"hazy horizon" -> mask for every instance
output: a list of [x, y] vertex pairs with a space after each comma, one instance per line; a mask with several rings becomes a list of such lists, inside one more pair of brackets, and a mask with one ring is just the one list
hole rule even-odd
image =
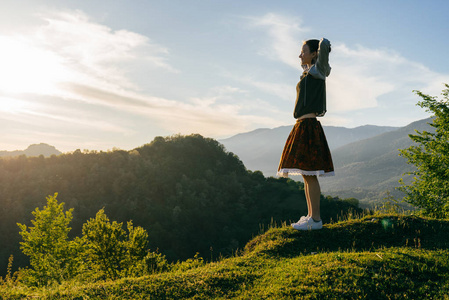
[[[10, 150], [4, 149], [0, 149], [0, 152], [5, 151], [10, 152], [19, 151], [23, 151], [29, 148], [30, 146], [44, 144], [53, 147], [57, 150], [63, 153], [69, 153], [77, 150], [104, 151], [108, 151], [116, 149], [122, 150], [129, 151], [142, 146], [145, 144], [149, 143], [154, 139], [152, 139], [141, 145], [138, 145], [132, 148], [128, 149], [121, 148], [113, 146], [109, 149], [82, 149], [74, 145], [71, 150], [66, 151], [62, 151], [53, 145], [44, 141], [39, 142], [30, 144], [26, 146], [22, 149], [14, 149]], [[355, 129], [366, 126], [389, 127], [400, 129], [400, 128], [405, 127], [415, 122], [421, 121], [426, 119], [420, 119], [412, 122], [404, 126], [398, 126], [378, 125], [368, 124], [352, 127], [339, 126], [329, 125], [323, 125], [324, 129], [331, 127], [349, 129]], [[283, 125], [278, 127], [268, 128], [258, 128], [248, 131], [235, 134], [228, 137], [221, 138], [216, 140], [220, 142], [226, 140], [231, 139], [236, 136], [243, 134], [247, 134], [259, 130], [275, 130], [281, 127], [289, 127], [294, 125], [294, 122], [290, 125]], [[212, 137], [204, 136], [207, 138], [211, 138]], [[163, 137], [170, 136], [171, 135], [167, 135]], [[195, 132], [191, 134], [196, 134]], [[172, 134], [175, 135], [177, 134]]]

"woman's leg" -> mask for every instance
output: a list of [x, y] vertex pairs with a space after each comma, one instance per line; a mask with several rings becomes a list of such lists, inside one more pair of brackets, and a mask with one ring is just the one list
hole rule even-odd
[[311, 216], [315, 221], [319, 221], [321, 220], [320, 213], [320, 196], [321, 194], [319, 182], [317, 176], [303, 176], [305, 185], [305, 188], [306, 198], [308, 202], [309, 216]]
[[307, 216], [310, 217], [312, 212], [310, 197], [308, 186], [306, 179], [304, 179], [304, 188], [306, 200], [308, 212]]

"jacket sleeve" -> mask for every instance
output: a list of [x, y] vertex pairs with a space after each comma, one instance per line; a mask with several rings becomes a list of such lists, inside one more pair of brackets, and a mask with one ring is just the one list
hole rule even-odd
[[329, 76], [331, 69], [330, 65], [329, 64], [329, 50], [331, 45], [328, 39], [322, 38], [319, 44], [318, 55], [318, 57], [316, 63], [310, 68], [309, 72], [313, 77], [325, 80], [325, 78]]

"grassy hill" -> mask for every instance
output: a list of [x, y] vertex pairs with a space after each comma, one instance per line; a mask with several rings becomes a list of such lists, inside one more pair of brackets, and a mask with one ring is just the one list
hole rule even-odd
[[173, 265], [172, 271], [138, 278], [129, 278], [106, 282], [86, 283], [67, 282], [62, 285], [38, 289], [29, 289], [12, 283], [0, 285], [0, 294], [6, 299], [224, 299], [234, 298], [239, 299], [449, 299], [449, 240], [447, 236], [449, 221], [398, 215], [375, 215], [328, 224], [321, 231], [299, 232], [287, 226], [275, 227], [253, 238], [238, 255], [208, 264], [197, 258]]

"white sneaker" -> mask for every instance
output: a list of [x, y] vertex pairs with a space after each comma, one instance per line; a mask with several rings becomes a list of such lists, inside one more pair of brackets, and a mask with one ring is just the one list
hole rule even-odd
[[319, 222], [314, 221], [311, 217], [308, 217], [307, 219], [300, 223], [295, 223], [291, 224], [292, 227], [297, 230], [317, 230], [322, 229], [322, 220], [318, 221]]
[[292, 226], [294, 224], [300, 224], [306, 221], [311, 217], [307, 216], [302, 216], [297, 222], [293, 223], [292, 222]]

